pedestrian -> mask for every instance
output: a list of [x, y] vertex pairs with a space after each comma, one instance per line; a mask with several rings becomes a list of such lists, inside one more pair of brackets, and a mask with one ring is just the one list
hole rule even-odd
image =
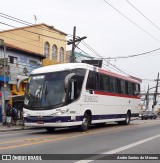
[[12, 112], [12, 108], [10, 104], [9, 103], [6, 110], [7, 122], [7, 127], [10, 127], [11, 123]]
[[16, 105], [13, 105], [12, 112], [13, 124], [16, 125], [18, 124], [16, 123], [18, 118], [18, 112], [15, 106]]

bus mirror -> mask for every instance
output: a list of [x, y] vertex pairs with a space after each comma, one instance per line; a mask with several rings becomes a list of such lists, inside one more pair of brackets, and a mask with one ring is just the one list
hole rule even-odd
[[16, 87], [18, 93], [20, 90], [20, 84], [24, 81], [28, 79], [30, 77], [22, 76], [18, 76], [18, 81]]
[[72, 100], [74, 100], [75, 94], [75, 80], [73, 79], [72, 78], [70, 82], [71, 84], [71, 88], [70, 93], [71, 91], [70, 98]]
[[75, 74], [76, 73], [70, 73], [72, 74], [68, 74], [65, 78], [64, 85], [65, 90], [66, 90], [70, 87], [69, 86], [71, 79]]

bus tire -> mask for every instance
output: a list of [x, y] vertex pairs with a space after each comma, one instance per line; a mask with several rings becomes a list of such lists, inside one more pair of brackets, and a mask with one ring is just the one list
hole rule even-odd
[[130, 123], [131, 113], [128, 111], [126, 115], [126, 117], [124, 121], [118, 121], [118, 124], [121, 125], [129, 125]]
[[45, 130], [46, 128], [47, 132], [52, 133], [56, 130], [55, 129], [54, 127], [46, 127]]
[[85, 112], [84, 115], [82, 122], [82, 125], [80, 126], [79, 127], [80, 130], [83, 131], [87, 131], [89, 127], [90, 123], [91, 116], [89, 116], [91, 115]]

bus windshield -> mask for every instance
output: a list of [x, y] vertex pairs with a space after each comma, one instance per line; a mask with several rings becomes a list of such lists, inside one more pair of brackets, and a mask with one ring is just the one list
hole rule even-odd
[[64, 80], [67, 74], [64, 70], [63, 72], [49, 73], [50, 74], [32, 76], [30, 77], [26, 91], [24, 104], [27, 106], [32, 107], [41, 107], [52, 106], [61, 104], [65, 102], [65, 95], [64, 84]]
[[[71, 73], [75, 73], [76, 77], [76, 82], [78, 83], [74, 86], [76, 87], [75, 90], [81, 89], [82, 85], [84, 79], [85, 71], [84, 69], [72, 69], [74, 70], [67, 71], [63, 71], [36, 75], [31, 75], [28, 81], [28, 86], [27, 84], [24, 102], [24, 106], [29, 109], [34, 110], [52, 109], [55, 108], [62, 106], [64, 106], [66, 98], [66, 95], [64, 82], [67, 75]], [[75, 94], [75, 98], [78, 98], [80, 94]]]

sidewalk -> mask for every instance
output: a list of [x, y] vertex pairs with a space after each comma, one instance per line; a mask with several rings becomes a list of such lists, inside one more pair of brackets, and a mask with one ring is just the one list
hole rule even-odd
[[29, 129], [29, 128], [21, 125], [8, 127], [1, 124], [3, 123], [0, 123], [0, 124], [0, 132], [13, 131], [21, 130], [28, 129]]

